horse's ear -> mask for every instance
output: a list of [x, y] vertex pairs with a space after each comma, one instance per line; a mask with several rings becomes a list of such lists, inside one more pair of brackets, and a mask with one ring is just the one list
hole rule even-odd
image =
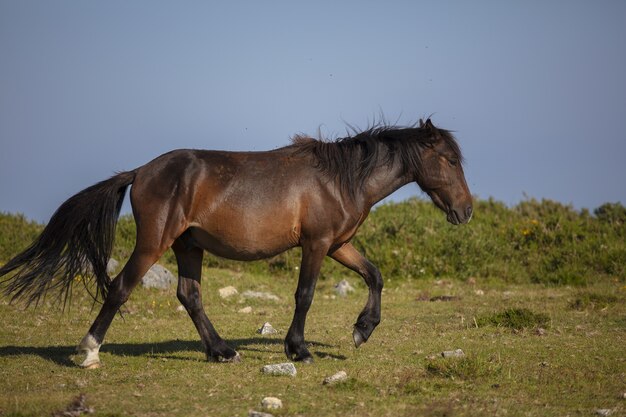
[[424, 127], [424, 124], [423, 119], [420, 118], [419, 121], [419, 127], [422, 128]]
[[435, 129], [434, 125], [432, 123], [430, 118], [428, 118], [424, 124], [423, 128], [424, 127], [425, 127], [431, 130]]

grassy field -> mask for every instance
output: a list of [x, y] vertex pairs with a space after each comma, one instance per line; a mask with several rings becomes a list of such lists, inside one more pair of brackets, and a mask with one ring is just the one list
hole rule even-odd
[[[45, 416], [64, 409], [81, 392], [96, 416], [246, 416], [251, 409], [262, 411], [261, 398], [271, 395], [282, 399], [283, 409], [269, 411], [276, 416], [590, 416], [603, 409], [614, 415], [626, 415], [626, 356], [626, 289], [622, 281], [606, 279], [580, 287], [510, 284], [477, 278], [468, 280], [425, 279], [417, 280], [390, 280], [383, 293], [383, 320], [369, 341], [358, 350], [352, 345], [351, 328], [368, 294], [356, 275], [349, 278], [356, 290], [345, 298], [334, 296], [333, 286], [339, 278], [332, 271], [324, 270], [307, 323], [307, 340], [316, 359], [314, 364], [296, 364], [296, 377], [262, 375], [262, 365], [285, 362], [282, 341], [292, 316], [296, 273], [274, 275], [205, 268], [203, 294], [208, 313], [219, 331], [242, 355], [243, 361], [237, 364], [206, 363], [195, 329], [185, 312], [179, 312], [174, 289], [163, 291], [138, 288], [124, 308], [124, 316], [115, 319], [100, 353], [104, 366], [94, 370], [80, 370], [74, 350], [97, 313], [87, 296], [76, 291], [70, 312], [45, 304], [36, 309], [24, 310], [0, 298], [0, 416]], [[247, 289], [273, 292], [281, 301], [244, 300], [239, 296], [221, 300], [217, 289], [233, 284], [241, 292]], [[347, 372], [348, 380], [335, 386], [321, 385], [324, 378], [342, 370]], [[262, 337], [254, 331], [268, 321], [281, 333]], [[441, 351], [463, 349], [465, 357], [442, 359]], [[250, 314], [238, 312], [245, 305], [253, 307]]]
[[[261, 401], [266, 395], [281, 398], [284, 407], [270, 412], [276, 416], [586, 416], [605, 412], [615, 416], [626, 414], [626, 207], [608, 202], [591, 212], [549, 201], [526, 200], [512, 208], [492, 200], [475, 200], [475, 217], [470, 225], [453, 228], [430, 202], [415, 200], [377, 207], [354, 238], [354, 245], [381, 268], [386, 284], [383, 296], [382, 322], [366, 344], [355, 350], [351, 337], [352, 325], [366, 301], [367, 291], [360, 278], [332, 261], [325, 261], [313, 305], [308, 317], [306, 336], [316, 360], [312, 365], [298, 364], [296, 377], [263, 375], [262, 365], [285, 362], [282, 340], [293, 316], [293, 301], [300, 255], [297, 249], [263, 262], [237, 263], [210, 256], [205, 257], [203, 295], [208, 314], [223, 337], [241, 353], [243, 362], [235, 364], [206, 363], [197, 334], [185, 311], [179, 311], [174, 288], [166, 291], [138, 288], [110, 328], [100, 354], [104, 366], [94, 370], [81, 370], [75, 349], [99, 310], [78, 285], [69, 312], [45, 302], [36, 309], [25, 310], [0, 296], [0, 416], [77, 416], [63, 411], [80, 393], [97, 416], [247, 416], [250, 410], [262, 410]], [[44, 227], [19, 215], [0, 213], [0, 265], [15, 255], [36, 237]], [[132, 218], [124, 215], [119, 221], [113, 257], [124, 262], [133, 248], [135, 230]], [[217, 291], [228, 284], [244, 290], [268, 291], [280, 296], [280, 301], [245, 300], [238, 296], [222, 300]], [[357, 290], [344, 298], [335, 296], [332, 285], [347, 278]], [[324, 378], [343, 370], [349, 378], [335, 386], [322, 385]], [[263, 337], [254, 331], [269, 321], [280, 333]], [[441, 351], [460, 349], [466, 354], [459, 358], [441, 358]], [[160, 260], [176, 274], [171, 251]], [[251, 313], [238, 312], [249, 305]]]

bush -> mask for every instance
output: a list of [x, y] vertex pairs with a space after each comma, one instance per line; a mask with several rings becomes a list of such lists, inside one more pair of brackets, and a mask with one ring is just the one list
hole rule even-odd
[[[453, 226], [446, 222], [445, 215], [430, 202], [412, 198], [406, 202], [382, 204], [374, 209], [353, 240], [354, 246], [379, 267], [386, 281], [440, 277], [464, 279], [472, 277], [515, 283], [531, 282], [553, 285], [584, 285], [596, 279], [609, 278], [624, 281], [626, 277], [626, 209], [620, 204], [607, 203], [595, 210], [593, 216], [586, 210], [578, 212], [571, 207], [554, 201], [529, 199], [511, 208], [498, 201], [476, 199], [473, 220], [469, 225]], [[296, 248], [268, 260], [245, 263], [227, 260], [209, 254], [205, 255], [205, 264], [211, 267], [224, 268], [253, 273], [296, 275], [300, 260], [300, 249]], [[6, 261], [27, 246], [41, 230], [43, 226], [27, 221], [22, 215], [0, 214], [0, 261]], [[132, 216], [124, 215], [119, 220], [113, 257], [121, 261], [126, 260], [133, 249], [135, 237], [135, 226]], [[354, 274], [328, 258], [323, 265], [321, 280], [330, 277], [335, 280]], [[172, 265], [176, 263], [172, 252], [168, 251], [160, 262]]]

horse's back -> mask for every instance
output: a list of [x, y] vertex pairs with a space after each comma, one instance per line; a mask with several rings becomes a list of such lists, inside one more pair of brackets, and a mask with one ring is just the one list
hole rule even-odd
[[295, 158], [287, 152], [232, 152], [193, 150], [176, 150], [163, 155], [138, 169], [131, 195], [133, 210], [140, 223], [147, 223], [144, 227], [149, 227], [160, 218], [175, 219], [176, 227], [172, 226], [170, 232], [179, 234], [186, 230], [198, 246], [224, 257], [245, 260], [265, 258], [281, 252], [299, 244], [302, 217], [306, 196], [315, 186], [314, 168], [308, 165], [300, 158]]

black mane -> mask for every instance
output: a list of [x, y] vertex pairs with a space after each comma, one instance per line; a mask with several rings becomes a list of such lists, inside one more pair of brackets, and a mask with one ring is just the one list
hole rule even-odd
[[375, 168], [381, 163], [390, 166], [398, 161], [401, 165], [404, 172], [414, 172], [418, 178], [423, 176], [423, 167], [421, 159], [421, 150], [437, 140], [436, 134], [446, 143], [455, 158], [462, 164], [463, 158], [459, 145], [451, 132], [445, 129], [435, 128], [431, 123], [430, 127], [424, 126], [408, 126], [378, 125], [350, 136], [330, 141], [319, 139], [315, 139], [305, 135], [297, 135], [292, 138], [291, 148], [298, 154], [308, 154], [313, 156], [317, 168], [332, 179], [337, 179], [343, 192], [353, 195], [359, 190]]

